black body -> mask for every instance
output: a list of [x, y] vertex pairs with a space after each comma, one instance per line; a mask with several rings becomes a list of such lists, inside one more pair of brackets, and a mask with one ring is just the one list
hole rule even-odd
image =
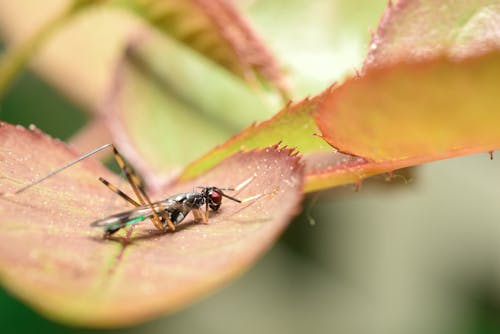
[[[156, 202], [152, 204], [155, 211], [162, 221], [164, 230], [168, 227], [165, 217], [169, 219], [175, 225], [180, 224], [191, 211], [201, 209], [204, 205], [206, 210], [210, 207], [213, 211], [217, 211], [220, 207], [223, 196], [240, 203], [241, 201], [233, 197], [224, 194], [220, 188], [214, 187], [197, 187], [202, 189], [200, 192], [189, 192], [173, 195], [164, 200]], [[147, 205], [143, 205], [134, 209], [111, 215], [103, 219], [93, 222], [90, 226], [103, 228], [105, 232], [105, 236], [109, 236], [124, 227], [129, 226], [153, 217], [153, 211], [151, 207]]]

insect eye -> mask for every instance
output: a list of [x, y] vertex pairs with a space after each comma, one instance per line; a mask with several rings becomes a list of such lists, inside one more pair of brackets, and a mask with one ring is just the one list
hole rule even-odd
[[218, 192], [217, 191], [213, 191], [209, 194], [211, 201], [215, 204], [220, 204], [222, 199], [222, 195]]

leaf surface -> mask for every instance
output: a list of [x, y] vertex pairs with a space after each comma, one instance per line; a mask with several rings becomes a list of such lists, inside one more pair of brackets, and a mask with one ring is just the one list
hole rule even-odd
[[364, 68], [377, 67], [407, 61], [426, 60], [445, 55], [457, 60], [481, 54], [500, 47], [500, 5], [497, 1], [485, 0], [463, 1], [446, 0], [442, 1], [425, 0], [419, 1], [401, 0], [394, 3], [390, 2], [371, 41], [368, 54], [364, 63]]
[[[302, 191], [302, 169], [291, 150], [270, 148], [232, 156], [201, 177], [188, 183], [180, 183], [151, 196], [157, 200], [171, 194], [193, 190], [194, 185], [234, 186], [254, 175], [253, 181], [236, 196], [243, 199], [258, 194], [263, 194], [262, 198], [242, 204], [224, 201], [220, 211], [210, 214], [210, 225], [194, 224], [189, 215], [175, 233], [161, 233], [154, 231], [151, 222], [144, 222], [133, 230], [130, 243], [121, 243], [127, 232], [123, 231], [113, 240], [103, 240], [101, 231], [89, 227], [90, 222], [129, 207], [96, 180], [99, 175], [119, 185], [114, 177], [96, 163], [85, 161], [20, 194], [0, 197], [0, 277], [3, 285], [10, 291], [47, 316], [67, 323], [89, 326], [108, 327], [134, 324], [160, 314], [174, 311], [245, 270], [261, 254], [271, 245], [298, 209]], [[8, 193], [75, 158], [76, 154], [66, 146], [38, 132], [0, 123], [0, 191]], [[122, 184], [123, 191], [132, 193]]]
[[479, 57], [457, 61], [444, 57], [421, 63], [403, 63], [384, 68], [368, 70], [361, 78], [349, 80], [335, 90], [323, 102], [316, 115], [316, 119], [326, 140], [334, 147], [343, 152], [362, 157], [388, 171], [429, 161], [475, 153], [493, 151], [500, 148], [500, 119], [498, 89], [500, 81], [500, 56], [496, 51]]
[[310, 191], [323, 188], [322, 181], [317, 182], [316, 175], [330, 172], [341, 165], [357, 165], [365, 160], [335, 152], [320, 138], [313, 134], [320, 133], [311, 115], [325, 95], [329, 95], [329, 89], [326, 92], [311, 99], [307, 98], [297, 103], [289, 104], [271, 119], [248, 127], [222, 145], [216, 147], [203, 156], [186, 167], [181, 174], [180, 179], [189, 179], [212, 167], [227, 156], [241, 150], [250, 150], [271, 145], [279, 141], [287, 145], [294, 147], [304, 155], [306, 178], [305, 190]]
[[[223, 1], [207, 1], [199, 0], [189, 1], [93, 0], [57, 1], [48, 5], [32, 0], [21, 0], [16, 2], [0, 1], [0, 27], [9, 42], [14, 45], [20, 44], [13, 57], [9, 55], [0, 64], [7, 80], [28, 60], [34, 56], [34, 64], [37, 70], [52, 83], [92, 111], [98, 111], [115, 65], [127, 42], [148, 24], [166, 36], [175, 39], [235, 74], [255, 86], [258, 79], [276, 88], [284, 95], [287, 88], [277, 62], [235, 8]], [[90, 7], [83, 13], [74, 16], [75, 10], [68, 12], [64, 7], [77, 8]], [[87, 57], [81, 57], [83, 49]], [[41, 49], [35, 55], [35, 49]], [[74, 65], [78, 58], [78, 66]], [[72, 82], [80, 82], [74, 86]], [[9, 82], [0, 83], [4, 86]], [[141, 21], [139, 17], [146, 19]]]
[[[235, 81], [198, 62], [189, 61], [194, 55], [177, 48], [166, 41], [159, 42], [157, 36], [149, 37], [134, 48], [134, 57], [128, 57], [115, 82], [121, 89], [112, 89], [112, 104], [115, 111], [111, 126], [117, 142], [131, 162], [140, 169], [150, 185], [160, 183], [171, 175], [171, 167], [185, 164], [192, 161], [252, 122], [269, 118], [273, 110], [261, 101], [261, 96], [244, 89]], [[361, 62], [360, 44], [368, 38], [367, 27], [375, 18], [373, 13], [361, 15], [355, 23], [344, 18], [353, 10], [346, 2], [316, 4], [300, 0], [286, 3], [266, 1], [255, 1], [247, 10], [262, 33], [280, 52], [280, 58], [287, 59], [287, 65], [300, 93], [317, 90], [310, 87], [322, 87], [317, 83], [330, 81], [351, 70], [355, 61]], [[225, 157], [241, 149], [250, 149], [272, 145], [280, 141], [289, 146], [297, 147], [305, 156], [307, 170], [312, 173], [323, 172], [351, 159], [345, 155], [335, 154], [323, 140], [314, 136], [319, 131], [309, 113], [314, 107], [314, 101], [309, 107], [305, 101], [288, 106], [271, 120], [246, 129], [239, 135], [189, 165], [182, 175], [183, 179], [199, 174]], [[306, 30], [300, 23], [305, 17], [310, 18]], [[370, 2], [370, 8], [380, 7], [380, 3]], [[347, 47], [344, 51], [348, 56], [337, 50], [343, 46]], [[335, 29], [341, 30], [342, 34], [332, 34]], [[313, 187], [321, 188], [322, 180]], [[177, 65], [172, 66], [166, 55]]]
[[[232, 133], [241, 129], [247, 124], [256, 119], [264, 119], [271, 115], [272, 109], [262, 101], [262, 97], [225, 71], [221, 71], [189, 50], [182, 48], [176, 43], [162, 39], [157, 35], [152, 35], [132, 43], [116, 70], [107, 103], [108, 123], [116, 142], [132, 164], [139, 169], [150, 185], [155, 184], [159, 179], [168, 178], [172, 170], [186, 164], [223, 141]], [[165, 55], [169, 55], [169, 61], [165, 61]]]
[[[454, 76], [449, 72], [455, 69], [438, 69], [439, 65], [427, 70], [428, 78], [421, 77], [415, 81], [410, 78], [421, 69], [420, 65], [408, 70], [406, 80], [402, 71], [398, 82], [379, 84], [378, 76], [383, 77], [382, 70], [376, 74], [369, 69], [382, 67], [407, 61], [429, 61], [442, 53], [457, 61], [484, 54], [490, 49], [494, 49], [500, 42], [498, 25], [499, 5], [491, 1], [456, 2], [414, 1], [403, 0], [394, 5], [389, 4], [374, 35], [364, 64], [362, 77], [349, 79], [338, 88], [330, 88], [314, 98], [289, 106], [270, 120], [249, 128], [188, 166], [182, 177], [186, 178], [199, 172], [233, 150], [249, 147], [256, 147], [266, 142], [266, 137], [297, 147], [304, 155], [306, 166], [306, 191], [310, 191], [360, 181], [366, 177], [418, 163], [408, 161], [395, 163], [391, 160], [374, 160], [372, 151], [381, 149], [376, 141], [371, 142], [372, 126], [380, 126], [378, 136], [386, 135], [386, 145], [400, 148], [400, 156], [408, 147], [399, 144], [400, 136], [404, 138], [412, 133], [414, 144], [422, 143], [418, 136], [427, 137], [426, 145], [432, 146], [437, 138], [429, 138], [424, 130], [409, 132], [406, 123], [410, 122], [416, 109], [428, 110], [425, 115], [419, 116], [422, 123], [429, 116], [429, 122], [434, 122], [434, 118], [428, 115], [442, 103], [443, 109], [450, 109], [449, 117], [454, 117], [452, 110], [458, 106], [466, 124], [467, 113], [474, 113], [474, 99], [487, 99], [477, 104], [488, 103], [493, 97], [489, 96], [494, 80], [490, 77], [467, 93], [467, 81], [478, 83], [486, 78], [474, 77], [472, 67]], [[334, 152], [330, 153], [313, 138], [312, 134], [321, 132], [330, 144], [345, 154]], [[342, 104], [343, 94], [347, 91], [352, 91], [342, 116], [334, 115], [337, 103]], [[379, 107], [391, 108], [390, 115], [385, 115], [387, 124], [381, 125], [383, 117], [375, 115]], [[437, 131], [437, 127], [443, 127], [443, 137], [448, 136], [446, 126], [455, 127], [452, 123], [439, 122], [431, 130]], [[363, 141], [363, 151], [348, 146], [358, 141]], [[316, 122], [321, 128], [320, 132], [309, 118], [311, 114], [317, 114]], [[356, 86], [357, 79], [364, 87], [355, 92], [350, 86]], [[497, 66], [490, 63], [480, 67], [479, 71], [487, 71], [487, 66]], [[407, 90], [404, 103], [401, 95], [403, 88]], [[434, 95], [435, 101], [429, 101], [426, 94]], [[365, 113], [373, 119], [368, 120], [364, 118], [365, 109], [370, 109]], [[454, 87], [455, 82], [460, 86], [455, 90], [448, 87]], [[466, 100], [470, 100], [466, 105], [459, 105]], [[488, 88], [479, 93], [482, 86]], [[399, 121], [403, 122], [400, 130], [398, 125]], [[437, 77], [443, 72], [443, 78]], [[342, 122], [336, 117], [343, 117]]]
[[221, 0], [190, 0], [186, 1], [144, 0], [113, 0], [111, 4], [122, 6], [141, 16], [149, 23], [163, 33], [179, 41], [183, 44], [195, 50], [241, 77], [255, 83], [259, 77], [273, 85], [284, 94], [287, 88], [277, 62], [249, 25], [230, 2]]
[[[332, 91], [316, 114], [316, 119], [326, 140], [341, 151], [362, 157], [366, 160], [312, 176], [311, 182], [318, 183], [325, 187], [343, 182], [357, 182], [369, 176], [428, 161], [488, 150], [485, 144], [470, 150], [464, 149], [477, 143], [476, 131], [481, 131], [480, 122], [496, 121], [494, 114], [482, 119], [484, 108], [476, 115], [476, 110], [484, 106], [491, 111], [495, 93], [491, 94], [495, 79], [483, 75], [488, 66], [496, 67], [493, 60], [480, 64], [481, 60], [469, 60], [497, 49], [500, 44], [500, 7], [496, 1], [412, 1], [402, 0], [395, 3], [389, 2], [370, 44], [369, 51], [363, 65], [361, 78], [352, 78]], [[366, 147], [353, 147], [352, 143], [363, 141]], [[389, 147], [400, 151], [394, 155], [388, 151]], [[344, 137], [349, 144], [341, 143], [339, 137]], [[339, 104], [346, 109], [341, 112], [337, 110]], [[389, 77], [399, 76], [398, 80], [390, 81]], [[490, 145], [496, 140], [489, 137]], [[341, 122], [337, 117], [346, 117]], [[472, 72], [477, 69], [477, 76]], [[387, 73], [383, 69], [388, 66]]]

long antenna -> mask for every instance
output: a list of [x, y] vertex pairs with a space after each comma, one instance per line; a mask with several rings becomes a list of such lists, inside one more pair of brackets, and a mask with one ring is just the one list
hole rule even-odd
[[242, 201], [234, 197], [228, 195], [221, 191], [220, 194], [225, 197], [236, 202], [241, 203]]
[[41, 178], [21, 188], [14, 192], [14, 194], [18, 194], [30, 188], [35, 185], [36, 185], [62, 171], [87, 158], [113, 145], [113, 144], [108, 143], [108, 144], [103, 145], [87, 153], [72, 161], [53, 171]]

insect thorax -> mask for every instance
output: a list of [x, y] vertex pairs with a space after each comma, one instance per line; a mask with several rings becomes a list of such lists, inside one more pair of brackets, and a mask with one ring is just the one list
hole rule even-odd
[[202, 194], [196, 193], [182, 193], [170, 197], [165, 200], [162, 204], [166, 212], [168, 212], [169, 218], [172, 222], [176, 225], [182, 222], [189, 212], [194, 209], [198, 209], [205, 204], [205, 198]]

